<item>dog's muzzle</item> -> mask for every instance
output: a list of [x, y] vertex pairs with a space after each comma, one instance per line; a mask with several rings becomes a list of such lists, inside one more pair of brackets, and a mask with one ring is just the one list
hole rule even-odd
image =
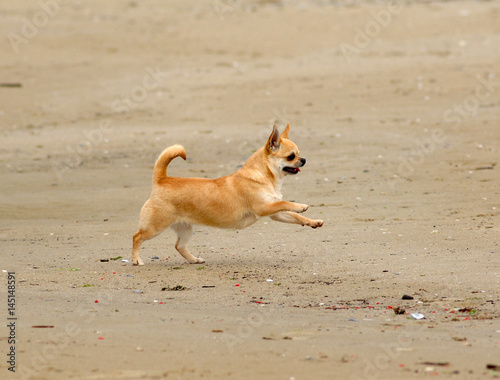
[[306, 159], [305, 158], [301, 158], [296, 165], [296, 166], [291, 167], [291, 166], [284, 167], [283, 170], [284, 171], [290, 174], [296, 174], [301, 171], [300, 170], [299, 168], [305, 165], [306, 161]]

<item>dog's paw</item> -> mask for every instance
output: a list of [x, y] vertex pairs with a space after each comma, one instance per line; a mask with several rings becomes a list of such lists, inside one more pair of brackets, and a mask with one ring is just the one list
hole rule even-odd
[[194, 257], [194, 260], [190, 261], [191, 264], [198, 264], [205, 263], [205, 260], [203, 258], [199, 257], [198, 258]]
[[133, 265], [136, 266], [140, 266], [144, 265], [144, 261], [143, 263], [142, 259], [138, 258], [137, 260], [133, 260]]
[[298, 213], [301, 213], [306, 211], [309, 207], [308, 205], [302, 204], [295, 204], [295, 208], [296, 209], [292, 210]]
[[323, 220], [314, 220], [309, 223], [309, 226], [313, 228], [313, 229], [318, 228], [323, 226]]

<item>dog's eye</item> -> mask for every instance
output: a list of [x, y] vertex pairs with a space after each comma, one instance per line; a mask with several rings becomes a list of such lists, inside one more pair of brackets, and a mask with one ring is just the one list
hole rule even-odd
[[293, 153], [286, 158], [290, 161], [294, 160], [296, 156], [295, 157], [295, 153], [294, 155]]

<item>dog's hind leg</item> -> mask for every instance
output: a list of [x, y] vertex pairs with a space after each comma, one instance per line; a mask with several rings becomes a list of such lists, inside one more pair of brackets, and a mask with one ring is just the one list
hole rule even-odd
[[150, 205], [148, 200], [141, 210], [139, 231], [133, 236], [133, 244], [132, 257], [133, 265], [145, 265], [139, 256], [141, 244], [145, 241], [153, 238], [166, 229], [174, 220], [159, 219], [154, 209]]
[[176, 250], [189, 262], [192, 264], [200, 263], [204, 263], [205, 261], [202, 257], [198, 258], [194, 256], [188, 251], [186, 247], [187, 243], [191, 237], [193, 232], [192, 229], [192, 225], [183, 223], [177, 223], [170, 226], [174, 231], [178, 237], [177, 241], [175, 245]]

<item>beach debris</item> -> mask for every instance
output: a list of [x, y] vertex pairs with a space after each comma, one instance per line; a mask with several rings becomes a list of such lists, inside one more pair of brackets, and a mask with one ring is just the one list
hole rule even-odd
[[500, 365], [494, 364], [487, 364], [486, 367], [487, 369], [495, 371], [500, 371]]
[[273, 282], [273, 280], [271, 279], [266, 279], [267, 282]]
[[111, 260], [107, 259], [100, 259], [100, 262], [108, 262]]
[[157, 260], [160, 258], [158, 256], [154, 256], [150, 258], [153, 260]]
[[22, 86], [22, 84], [17, 82], [13, 82], [9, 83], [0, 83], [0, 87], [11, 88], [21, 88]]
[[224, 331], [219, 329], [215, 329], [211, 331], [214, 333], [221, 333]]
[[129, 262], [129, 260], [125, 259], [120, 260], [125, 263]]
[[445, 367], [450, 365], [450, 363], [448, 362], [440, 362], [424, 361], [426, 362], [417, 363], [421, 365], [434, 366], [441, 366]]
[[202, 288], [215, 288], [215, 286], [213, 285], [203, 285]]
[[124, 258], [121, 256], [116, 256], [118, 257], [111, 258], [108, 260], [114, 260], [112, 261], [118, 260]]
[[401, 307], [397, 307], [393, 308], [394, 313], [397, 315], [404, 315], [405, 313], [405, 309]]
[[34, 328], [54, 328], [54, 326], [52, 325], [37, 325], [33, 326], [30, 327]]
[[409, 295], [403, 295], [402, 298], [402, 300], [412, 300], [415, 298]]
[[141, 290], [135, 289], [137, 290], [133, 290], [133, 293], [140, 294], [144, 292]]
[[419, 312], [415, 313], [411, 313], [410, 315], [413, 319], [418, 320], [425, 319], [425, 315]]
[[160, 290], [165, 291], [180, 291], [187, 290], [189, 289], [181, 285], [177, 285], [173, 287], [164, 287]]

